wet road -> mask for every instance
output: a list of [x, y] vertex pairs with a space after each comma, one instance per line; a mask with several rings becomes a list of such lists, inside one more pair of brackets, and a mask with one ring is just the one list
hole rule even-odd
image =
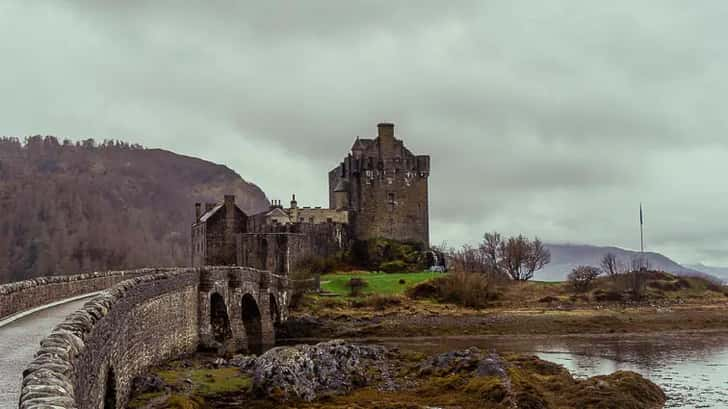
[[68, 315], [81, 307], [88, 299], [82, 299], [55, 306], [42, 310], [21, 318], [0, 328], [0, 409], [6, 409], [17, 408], [22, 371], [32, 359], [39, 346], [40, 341], [58, 324]]

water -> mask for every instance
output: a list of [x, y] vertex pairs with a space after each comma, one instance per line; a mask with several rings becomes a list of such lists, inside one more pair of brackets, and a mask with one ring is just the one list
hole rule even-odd
[[586, 377], [609, 374], [619, 370], [635, 371], [661, 386], [668, 396], [665, 408], [728, 408], [728, 332], [698, 333], [684, 333], [653, 335], [554, 336], [502, 337], [456, 337], [377, 340], [377, 342], [430, 353], [441, 352], [475, 346], [484, 349], [502, 352], [513, 352], [535, 354], [541, 358], [563, 365], [577, 377]]

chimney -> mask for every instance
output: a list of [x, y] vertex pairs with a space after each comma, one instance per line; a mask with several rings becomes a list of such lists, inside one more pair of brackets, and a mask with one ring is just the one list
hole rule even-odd
[[378, 129], [378, 137], [381, 138], [393, 138], [394, 136], [394, 124], [392, 123], [380, 123], [377, 125]]
[[201, 203], [197, 202], [199, 203], [195, 203], [195, 213], [196, 221], [200, 221], [199, 220], [201, 216]]
[[297, 208], [297, 203], [295, 194], [293, 194], [292, 197], [292, 199], [290, 203], [290, 208], [293, 209]]
[[224, 206], [226, 210], [226, 217], [231, 219], [234, 218], [235, 212], [235, 196], [233, 195], [225, 195], [224, 198]]

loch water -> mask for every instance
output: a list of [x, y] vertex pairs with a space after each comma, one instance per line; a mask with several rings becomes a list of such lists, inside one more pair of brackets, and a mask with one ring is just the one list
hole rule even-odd
[[577, 377], [588, 377], [608, 374], [621, 370], [629, 370], [639, 373], [662, 387], [668, 397], [666, 408], [694, 409], [699, 408], [728, 409], [728, 332], [677, 332], [679, 333], [581, 336], [494, 336], [432, 337], [398, 339], [394, 338], [371, 340], [376, 343], [429, 353], [435, 353], [467, 348], [473, 346], [497, 352], [511, 352], [533, 354], [543, 359], [563, 365]]

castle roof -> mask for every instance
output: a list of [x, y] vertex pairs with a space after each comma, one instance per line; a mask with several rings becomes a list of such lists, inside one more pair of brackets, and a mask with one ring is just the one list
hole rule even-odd
[[335, 187], [334, 192], [348, 192], [349, 190], [349, 182], [344, 179], [340, 179]]
[[200, 218], [200, 222], [205, 222], [209, 219], [218, 211], [223, 207], [224, 207], [224, 204], [219, 204], [214, 207], [208, 211], [203, 214]]
[[351, 149], [352, 151], [357, 150], [366, 150], [374, 143], [374, 139], [362, 139], [358, 137], [357, 137]]
[[275, 215], [289, 217], [288, 213], [284, 210], [280, 208], [276, 207], [268, 212], [267, 214], [266, 212], [266, 216], [277, 216]]

